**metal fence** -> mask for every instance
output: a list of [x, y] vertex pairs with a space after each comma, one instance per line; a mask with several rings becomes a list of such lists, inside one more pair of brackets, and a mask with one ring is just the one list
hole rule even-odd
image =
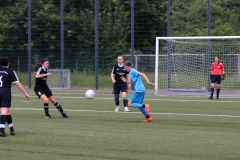
[[[11, 67], [18, 72], [24, 72], [29, 74], [29, 83], [24, 85], [32, 86], [30, 74], [32, 66], [43, 58], [48, 58], [50, 61], [50, 68], [55, 69], [63, 68], [71, 70], [71, 72], [82, 72], [95, 75], [95, 82], [94, 86], [85, 86], [95, 88], [102, 88], [101, 84], [98, 84], [99, 75], [109, 75], [112, 67], [116, 62], [117, 54], [130, 55], [129, 59], [133, 61], [138, 59], [138, 55], [144, 55], [141, 59], [149, 59], [153, 58], [150, 54], [155, 54], [155, 37], [170, 36], [205, 36], [239, 35], [240, 31], [239, 21], [240, 17], [240, 2], [233, 0], [217, 0], [213, 1], [199, 0], [177, 0], [173, 1], [167, 0], [149, 0], [145, 1], [137, 0], [114, 0], [112, 1], [102, 0], [10, 0], [0, 2], [0, 33], [0, 56], [6, 55], [10, 57], [11, 61]], [[146, 60], [135, 63], [139, 70], [146, 72], [151, 71], [154, 65]]]

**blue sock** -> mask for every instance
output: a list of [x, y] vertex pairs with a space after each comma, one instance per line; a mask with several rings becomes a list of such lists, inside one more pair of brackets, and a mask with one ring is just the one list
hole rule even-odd
[[145, 108], [139, 108], [141, 112], [142, 112], [145, 117], [149, 117], [147, 113]]
[[133, 103], [132, 106], [132, 108], [142, 108], [142, 104], [138, 103]]

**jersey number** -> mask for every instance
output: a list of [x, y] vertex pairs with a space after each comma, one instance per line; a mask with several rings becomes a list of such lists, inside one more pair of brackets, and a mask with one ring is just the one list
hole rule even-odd
[[4, 86], [3, 85], [2, 76], [0, 76], [0, 87]]

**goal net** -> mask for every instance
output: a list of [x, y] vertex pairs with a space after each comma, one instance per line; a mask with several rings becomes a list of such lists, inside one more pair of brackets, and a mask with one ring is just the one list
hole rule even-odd
[[47, 83], [50, 88], [61, 89], [69, 89], [71, 85], [70, 74], [70, 70], [68, 69], [48, 69], [48, 72], [52, 73], [51, 74], [51, 76], [48, 76], [48, 78]]
[[240, 36], [216, 36], [212, 37], [156, 37], [155, 69], [155, 87], [156, 95], [160, 90], [166, 91], [193, 92], [197, 92], [208, 91], [210, 86], [210, 68], [215, 56], [219, 57], [221, 62], [225, 68], [226, 76], [226, 80], [223, 81], [221, 87], [223, 91], [235, 91], [240, 90], [239, 84], [240, 84], [240, 40]]

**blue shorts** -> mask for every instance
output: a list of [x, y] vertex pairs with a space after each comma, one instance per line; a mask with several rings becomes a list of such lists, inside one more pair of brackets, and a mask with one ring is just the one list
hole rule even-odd
[[130, 101], [132, 103], [138, 103], [142, 104], [144, 99], [145, 93], [146, 92], [133, 92], [135, 93], [131, 96]]

